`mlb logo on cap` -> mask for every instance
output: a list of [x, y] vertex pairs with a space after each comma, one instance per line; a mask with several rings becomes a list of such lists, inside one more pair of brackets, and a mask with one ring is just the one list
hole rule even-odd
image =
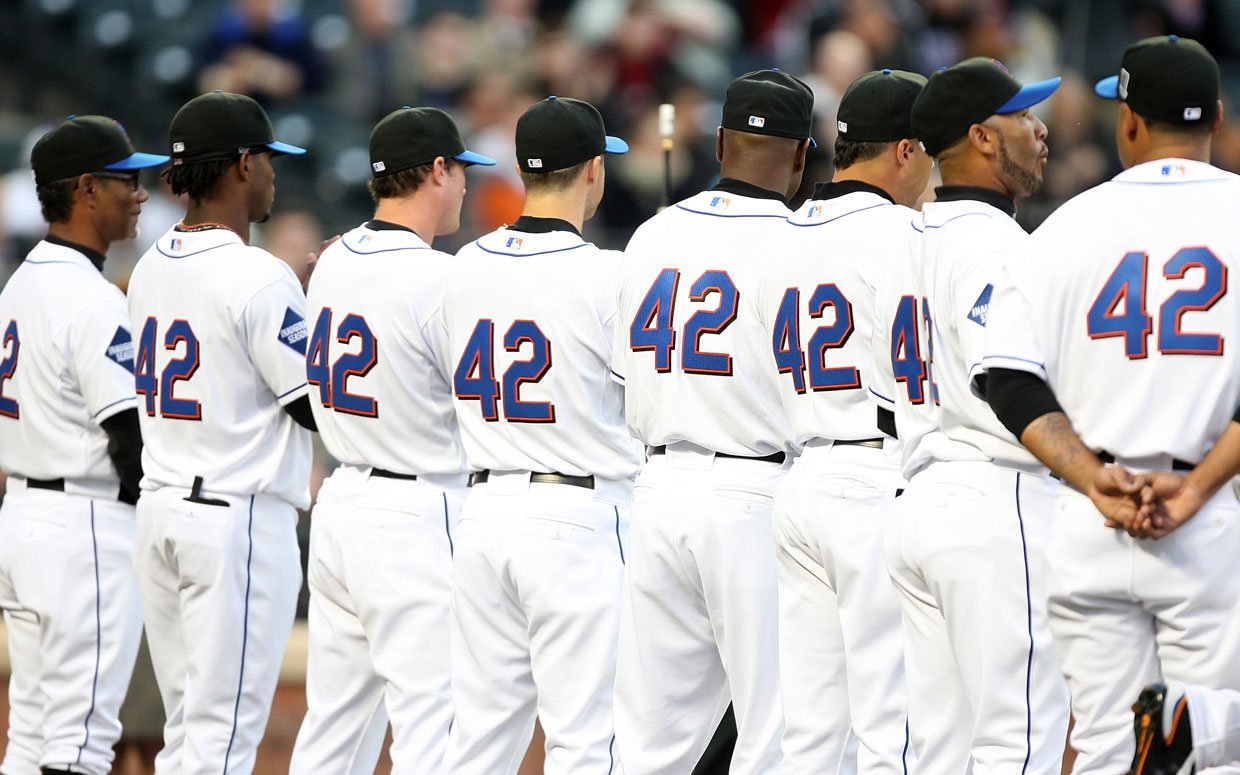
[[542, 168], [543, 162], [541, 158], [528, 158], [527, 161], [527, 167], [533, 169]]
[[847, 133], [848, 129], [848, 124], [843, 121], [837, 121], [837, 128], [840, 133]]
[[765, 118], [751, 115], [748, 119], [749, 126], [756, 127], [760, 128], [765, 126]]
[[172, 147], [173, 153], [180, 153], [184, 152], [185, 148], [185, 144], [182, 142], [175, 142]]
[[385, 170], [387, 165], [382, 161], [372, 162], [372, 168], [374, 172], [381, 172]]
[[1183, 116], [1185, 121], [1198, 121], [1202, 116], [1202, 107], [1188, 107], [1184, 109]]
[[1117, 91], [1120, 99], [1127, 99], [1129, 90], [1130, 74], [1127, 69], [1121, 68], [1117, 86]]
[[521, 238], [513, 237], [509, 237], [506, 242], [506, 247], [519, 249], [522, 247], [523, 241]]

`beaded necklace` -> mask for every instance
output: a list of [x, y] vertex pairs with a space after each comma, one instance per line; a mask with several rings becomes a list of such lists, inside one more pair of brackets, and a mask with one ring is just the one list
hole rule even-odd
[[225, 224], [217, 222], [205, 221], [192, 226], [186, 225], [183, 219], [176, 224], [175, 229], [180, 232], [193, 233], [213, 229], [222, 229], [227, 230], [237, 235], [244, 243], [248, 244], [247, 240], [239, 234], [236, 230]]

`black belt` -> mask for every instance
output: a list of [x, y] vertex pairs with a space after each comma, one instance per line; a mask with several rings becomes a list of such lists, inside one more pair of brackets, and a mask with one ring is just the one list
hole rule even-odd
[[832, 443], [836, 446], [847, 445], [860, 446], [869, 448], [882, 449], [884, 446], [884, 440], [880, 438], [872, 438], [874, 439], [852, 440], [837, 440]]
[[[530, 476], [530, 483], [545, 483], [575, 486], [594, 490], [594, 476], [576, 476], [553, 472], [548, 473], [540, 472], [532, 472]], [[470, 473], [469, 486], [487, 482], [491, 473], [488, 469]]]
[[[1178, 459], [1173, 458], [1171, 464], [1172, 470], [1181, 471], [1190, 471], [1195, 468], [1195, 464]], [[1105, 464], [1114, 464], [1116, 460], [1115, 456], [1104, 450], [1096, 453], [1099, 459]]]
[[[41, 489], [61, 492], [65, 492], [65, 479], [61, 478], [46, 480], [27, 478], [26, 482], [27, 488]], [[118, 487], [117, 494], [113, 497], [117, 500], [132, 505], [137, 501], [131, 498], [126, 498], [123, 489]]]
[[214, 506], [227, 507], [232, 506], [228, 501], [203, 497], [201, 492], [204, 480], [202, 476], [195, 476], [192, 483], [190, 495], [182, 499], [188, 502]]
[[[714, 452], [714, 457], [721, 458], [751, 460], [761, 462], [783, 463], [787, 457], [782, 451], [765, 456], [757, 456], [737, 455], [719, 452]], [[648, 454], [652, 456], [666, 454], [666, 445], [660, 445], [658, 446], [652, 446], [647, 448]]]
[[374, 477], [387, 478], [401, 480], [418, 480], [417, 474], [407, 474], [390, 471], [382, 469], [372, 468], [370, 476]]

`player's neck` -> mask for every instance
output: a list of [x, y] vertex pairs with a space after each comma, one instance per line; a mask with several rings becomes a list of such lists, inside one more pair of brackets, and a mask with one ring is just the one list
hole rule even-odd
[[1132, 161], [1130, 167], [1147, 162], [1175, 158], [1210, 163], [1211, 157], [1211, 143], [1207, 141], [1190, 141], [1180, 142], [1169, 141], [1165, 142], [1152, 143], [1141, 153], [1136, 155]]
[[56, 238], [92, 249], [102, 254], [106, 254], [110, 243], [100, 235], [97, 229], [88, 221], [77, 219], [72, 219], [68, 221], [49, 224], [48, 235]]
[[432, 207], [419, 205], [416, 196], [402, 198], [386, 198], [379, 201], [374, 214], [374, 219], [388, 222], [411, 229], [428, 245], [432, 244], [435, 237], [440, 216]]
[[245, 244], [250, 244], [250, 224], [248, 212], [243, 202], [236, 203], [216, 201], [191, 200], [181, 224], [188, 228], [208, 224], [222, 226], [236, 233]]
[[553, 218], [562, 220], [574, 226], [579, 233], [583, 230], [585, 220], [585, 213], [584, 194], [580, 197], [562, 193], [542, 195], [530, 195], [527, 191], [527, 198], [522, 212], [522, 216], [541, 218]]

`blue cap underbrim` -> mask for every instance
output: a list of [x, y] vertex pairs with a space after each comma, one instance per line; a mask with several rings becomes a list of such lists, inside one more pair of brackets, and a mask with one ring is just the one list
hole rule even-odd
[[1029, 108], [1043, 101], [1052, 95], [1060, 85], [1062, 79], [1058, 77], [1024, 85], [1015, 95], [993, 112], [997, 114], [1015, 113]]
[[611, 154], [623, 154], [629, 152], [629, 146], [625, 141], [617, 137], [611, 136], [605, 136], [605, 152]]
[[808, 139], [810, 144], [810, 148], [815, 149], [819, 146], [816, 141], [811, 135]]
[[466, 150], [452, 157], [468, 165], [475, 165], [492, 166], [497, 163], [495, 159], [467, 150]]
[[170, 161], [170, 157], [165, 155], [142, 153], [135, 152], [128, 157], [112, 164], [106, 165], [103, 169], [113, 171], [138, 170], [159, 166]]
[[279, 154], [300, 155], [307, 153], [306, 149], [300, 147], [277, 141], [273, 141], [265, 145], [269, 150]]
[[1097, 95], [1104, 98], [1114, 100], [1119, 98], [1118, 90], [1119, 76], [1115, 75], [1100, 80], [1095, 84], [1094, 90]]

